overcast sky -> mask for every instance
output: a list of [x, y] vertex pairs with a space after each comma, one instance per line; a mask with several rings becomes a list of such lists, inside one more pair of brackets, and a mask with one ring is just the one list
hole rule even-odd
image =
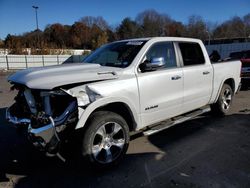
[[43, 30], [47, 24], [59, 23], [72, 25], [76, 21], [85, 16], [102, 16], [111, 26], [115, 26], [119, 24], [123, 18], [128, 17], [135, 18], [137, 14], [147, 9], [154, 9], [160, 13], [168, 14], [170, 17], [178, 21], [187, 22], [189, 16], [194, 15], [201, 15], [205, 21], [208, 21], [220, 23], [225, 20], [229, 19], [234, 16], [243, 16], [248, 13], [250, 13], [250, 0], [212, 0], [208, 1], [196, 0], [122, 0], [0, 0], [0, 38], [4, 39], [8, 33], [13, 34], [20, 34], [34, 30], [36, 28], [35, 17], [35, 13], [32, 5], [39, 6], [38, 12], [39, 28]]

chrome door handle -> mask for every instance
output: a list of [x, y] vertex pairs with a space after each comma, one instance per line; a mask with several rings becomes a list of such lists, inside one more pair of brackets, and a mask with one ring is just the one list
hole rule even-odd
[[206, 75], [210, 73], [209, 71], [205, 71], [204, 70], [203, 75]]
[[177, 75], [172, 77], [171, 76], [171, 80], [176, 80], [181, 79], [181, 76]]

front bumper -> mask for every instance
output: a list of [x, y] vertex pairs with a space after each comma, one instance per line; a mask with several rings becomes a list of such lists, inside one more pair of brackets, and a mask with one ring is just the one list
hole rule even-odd
[[45, 148], [47, 145], [52, 139], [55, 134], [54, 128], [52, 123], [51, 123], [47, 125], [39, 128], [31, 128], [31, 126], [29, 126], [28, 131], [29, 140], [33, 143], [33, 145], [38, 147], [41, 148]]
[[6, 110], [6, 119], [10, 122], [18, 126], [23, 124], [28, 126], [28, 138], [33, 145], [38, 149], [45, 152], [47, 156], [53, 156], [57, 155], [61, 159], [64, 161], [63, 157], [59, 153], [63, 140], [67, 138], [68, 132], [75, 128], [72, 125], [76, 122], [78, 118], [77, 113], [78, 115], [78, 110], [76, 101], [72, 101], [64, 111], [62, 114], [57, 117], [53, 118], [44, 114], [40, 116], [38, 115], [34, 117], [31, 114], [31, 119], [23, 118], [19, 118], [15, 116], [15, 111], [11, 110], [10, 111], [11, 107]]
[[52, 118], [50, 118], [50, 123], [44, 126], [37, 128], [32, 128], [31, 125], [31, 120], [26, 118], [18, 118], [12, 115], [10, 112], [9, 108], [7, 108], [6, 113], [6, 117], [7, 121], [12, 123], [16, 125], [16, 126], [23, 125], [28, 125], [28, 138], [34, 146], [41, 150], [51, 151], [55, 149], [58, 144], [60, 140], [58, 136], [57, 135], [55, 128], [55, 124]]

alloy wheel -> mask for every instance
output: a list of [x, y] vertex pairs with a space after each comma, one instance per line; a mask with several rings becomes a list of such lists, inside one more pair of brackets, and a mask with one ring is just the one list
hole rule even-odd
[[99, 128], [95, 134], [94, 139], [92, 145], [92, 154], [97, 162], [104, 164], [110, 163], [112, 162], [118, 158], [123, 150], [125, 143], [125, 133], [121, 125], [115, 122], [107, 122], [99, 127]]
[[226, 88], [224, 91], [222, 98], [222, 104], [221, 104], [223, 109], [226, 110], [228, 110], [231, 104], [232, 98], [232, 94], [230, 90], [231, 89]]

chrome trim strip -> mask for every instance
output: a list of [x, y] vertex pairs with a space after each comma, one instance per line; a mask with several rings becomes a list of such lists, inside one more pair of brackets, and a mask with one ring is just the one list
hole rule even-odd
[[52, 138], [54, 135], [54, 129], [52, 124], [53, 123], [49, 124], [40, 128], [36, 128], [36, 129], [31, 128], [31, 126], [29, 126], [28, 131], [29, 134], [34, 134], [32, 135], [36, 137], [40, 137], [44, 140], [45, 144], [49, 143]]

